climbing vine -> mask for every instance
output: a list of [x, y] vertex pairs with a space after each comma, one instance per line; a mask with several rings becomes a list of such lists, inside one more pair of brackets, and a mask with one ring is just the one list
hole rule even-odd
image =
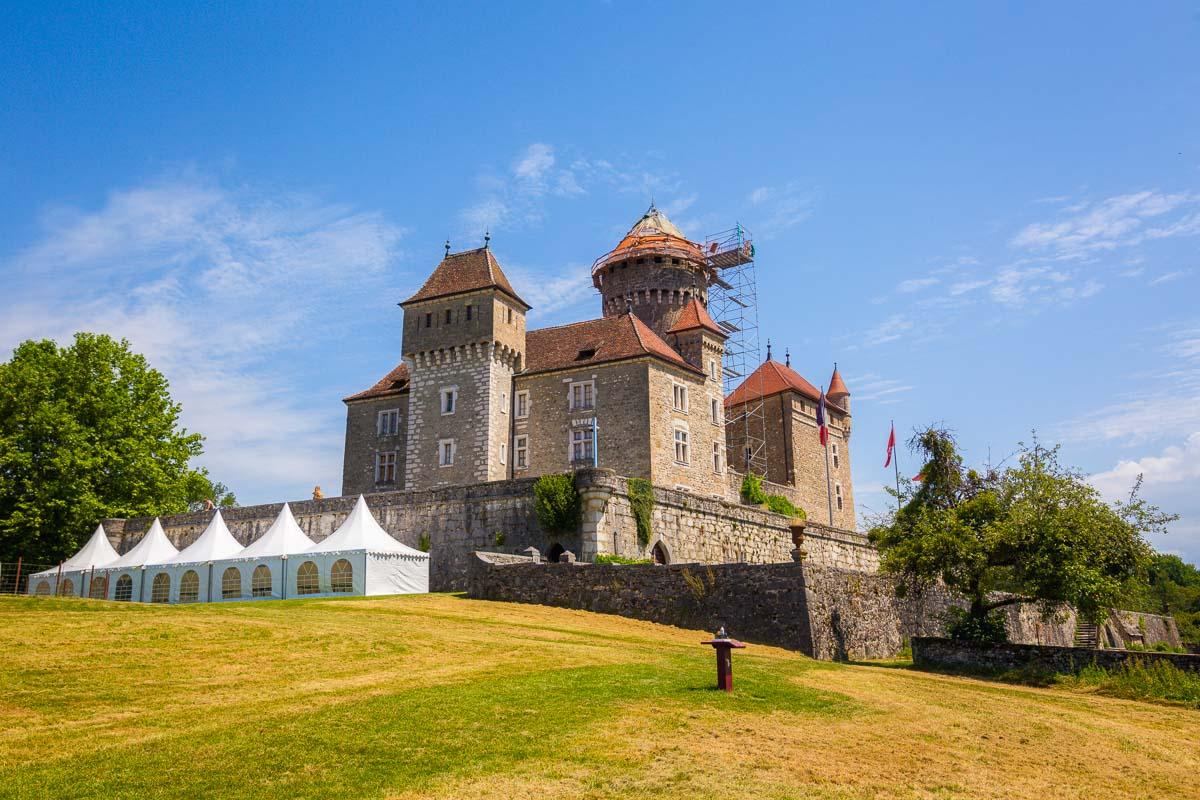
[[649, 481], [641, 478], [628, 478], [627, 485], [631, 508], [635, 519], [639, 544], [644, 547], [648, 545], [651, 539], [651, 518], [654, 502], [653, 487]]

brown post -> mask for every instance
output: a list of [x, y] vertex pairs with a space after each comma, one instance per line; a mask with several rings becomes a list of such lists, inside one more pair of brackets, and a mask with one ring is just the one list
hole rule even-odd
[[61, 596], [61, 584], [62, 564], [64, 563], [60, 561], [56, 575], [55, 596]]
[[19, 594], [19, 582], [21, 574], [22, 561], [22, 557], [20, 555], [18, 558], [16, 576], [14, 588], [14, 594]]
[[745, 648], [745, 644], [726, 636], [722, 627], [716, 638], [700, 643], [711, 645], [716, 652], [717, 668], [717, 688], [729, 692], [733, 691], [731, 650]]

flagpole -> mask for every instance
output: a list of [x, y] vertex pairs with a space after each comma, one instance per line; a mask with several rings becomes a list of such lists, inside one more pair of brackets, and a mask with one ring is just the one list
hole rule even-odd
[[833, 512], [833, 503], [832, 488], [830, 472], [830, 460], [828, 442], [828, 435], [826, 435], [824, 448], [825, 452], [825, 464], [827, 484], [827, 495], [829, 519], [829, 526], [834, 527]]

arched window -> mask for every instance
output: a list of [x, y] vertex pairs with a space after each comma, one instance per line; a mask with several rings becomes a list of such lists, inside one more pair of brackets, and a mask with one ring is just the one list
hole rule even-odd
[[72, 579], [66, 579], [61, 583], [59, 594], [62, 596], [74, 596], [74, 585]]
[[556, 542], [547, 553], [547, 562], [557, 563], [560, 559], [561, 555], [565, 552], [565, 548], [561, 544]]
[[311, 561], [306, 561], [298, 568], [296, 576], [297, 594], [302, 595], [319, 593], [319, 580], [317, 567], [315, 563]]
[[193, 570], [187, 570], [181, 578], [179, 600], [182, 603], [186, 603], [197, 602], [199, 598], [199, 577], [197, 572]]
[[103, 576], [91, 578], [89, 596], [94, 599], [105, 599], [107, 591], [107, 579]]
[[272, 581], [270, 569], [265, 565], [259, 565], [254, 570], [252, 574], [252, 597], [270, 597], [272, 593]]
[[47, 580], [42, 580], [37, 584], [36, 595], [45, 596], [50, 595], [50, 586]]
[[242, 597], [241, 580], [240, 571], [234, 567], [230, 567], [224, 570], [222, 577], [222, 599], [236, 599]]
[[665, 547], [661, 541], [654, 546], [651, 554], [653, 563], [657, 564], [664, 565], [669, 563], [669, 556]]
[[115, 589], [115, 600], [120, 601], [130, 601], [132, 596], [132, 578], [128, 575], [121, 575], [117, 581]]
[[170, 577], [168, 573], [160, 572], [153, 578], [150, 602], [155, 603], [165, 603], [169, 602], [170, 587]]
[[352, 566], [348, 560], [344, 559], [340, 559], [333, 564], [331, 571], [331, 588], [332, 592], [343, 593], [348, 593], [353, 591], [353, 573]]

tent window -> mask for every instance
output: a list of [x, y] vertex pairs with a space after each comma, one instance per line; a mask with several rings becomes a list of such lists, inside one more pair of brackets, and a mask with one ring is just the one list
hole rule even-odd
[[50, 586], [47, 580], [43, 580], [38, 583], [36, 590], [36, 595], [48, 596], [50, 593]]
[[297, 584], [297, 594], [303, 595], [319, 593], [319, 582], [317, 566], [313, 561], [305, 561], [298, 569], [296, 578]]
[[333, 592], [350, 593], [353, 589], [353, 575], [351, 563], [345, 559], [340, 559], [333, 564], [331, 571], [331, 588]]
[[230, 567], [223, 572], [222, 579], [222, 599], [236, 599], [242, 596], [240, 571], [236, 568]]
[[115, 600], [120, 601], [130, 601], [132, 596], [132, 578], [128, 575], [121, 575], [116, 583], [115, 596]]
[[104, 599], [106, 596], [107, 582], [105, 577], [91, 577], [89, 596], [94, 599]]
[[272, 590], [272, 582], [270, 569], [265, 565], [260, 565], [254, 569], [252, 576], [252, 597], [267, 597], [271, 596]]
[[199, 598], [199, 577], [197, 572], [193, 570], [188, 570], [181, 578], [180, 586], [179, 601], [183, 603], [197, 602]]
[[152, 589], [150, 601], [153, 603], [165, 603], [169, 601], [170, 587], [170, 576], [166, 573], [158, 573], [153, 580], [152, 585]]
[[62, 582], [60, 591], [60, 595], [65, 596], [74, 596], [74, 585], [72, 580], [67, 579]]

